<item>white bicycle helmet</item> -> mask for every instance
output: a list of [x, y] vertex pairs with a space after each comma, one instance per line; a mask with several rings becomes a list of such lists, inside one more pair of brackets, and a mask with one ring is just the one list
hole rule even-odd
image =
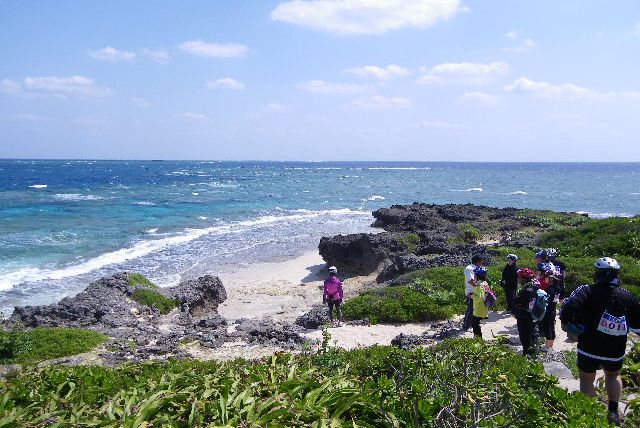
[[618, 271], [620, 270], [620, 266], [618, 262], [614, 259], [609, 257], [603, 257], [598, 259], [595, 263], [595, 268], [601, 270], [613, 270]]
[[333, 274], [337, 273], [337, 268], [334, 266], [332, 266], [328, 268], [329, 273], [335, 273]]
[[511, 259], [515, 261], [519, 260], [519, 258], [516, 254], [512, 254], [512, 253], [506, 256], [507, 259]]

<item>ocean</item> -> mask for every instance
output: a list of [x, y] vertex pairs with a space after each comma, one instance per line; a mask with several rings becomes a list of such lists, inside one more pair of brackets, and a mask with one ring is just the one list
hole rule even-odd
[[294, 257], [316, 248], [322, 236], [370, 231], [371, 212], [377, 208], [414, 202], [439, 203], [470, 203], [501, 207], [534, 208], [581, 212], [596, 216], [632, 216], [640, 213], [640, 163], [441, 163], [419, 162], [109, 161], [69, 160], [0, 160], [0, 311], [9, 314], [14, 306], [52, 303], [65, 296], [75, 294], [96, 278], [124, 270], [142, 273], [161, 286], [176, 285], [181, 279], [229, 271], [255, 262], [274, 261]]

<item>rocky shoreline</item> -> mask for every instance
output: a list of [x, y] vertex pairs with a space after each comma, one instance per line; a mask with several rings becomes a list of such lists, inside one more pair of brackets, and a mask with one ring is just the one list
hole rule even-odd
[[[237, 319], [231, 323], [218, 313], [218, 308], [227, 298], [227, 291], [218, 276], [207, 276], [185, 281], [174, 287], [156, 288], [131, 282], [132, 274], [124, 272], [91, 283], [83, 292], [52, 305], [18, 307], [4, 325], [29, 328], [46, 327], [68, 327], [94, 330], [105, 334], [110, 339], [98, 352], [98, 357], [107, 365], [161, 358], [183, 358], [194, 357], [186, 344], [197, 343], [200, 348], [216, 349], [231, 343], [244, 343], [284, 350], [301, 350], [305, 341], [303, 332], [321, 327], [327, 321], [325, 309], [320, 305], [313, 306], [293, 323], [276, 321], [270, 317], [255, 319]], [[460, 266], [467, 263], [472, 254], [483, 253], [490, 259], [492, 254], [487, 245], [532, 246], [536, 235], [545, 229], [538, 219], [548, 212], [467, 205], [439, 205], [415, 203], [411, 205], [396, 205], [373, 212], [374, 222], [372, 226], [383, 230], [378, 233], [343, 235], [322, 238], [317, 249], [327, 265], [336, 265], [342, 274], [348, 277], [368, 275], [370, 282], [367, 286], [393, 285], [402, 275], [420, 269], [443, 266]], [[393, 342], [402, 347], [410, 347], [450, 335], [455, 326], [447, 320], [420, 337], [398, 336]], [[176, 307], [164, 313], [153, 305], [142, 303], [135, 298], [141, 291], [158, 294]], [[571, 213], [553, 213], [563, 218], [579, 221], [580, 215]], [[368, 325], [368, 320], [351, 321], [350, 325]]]

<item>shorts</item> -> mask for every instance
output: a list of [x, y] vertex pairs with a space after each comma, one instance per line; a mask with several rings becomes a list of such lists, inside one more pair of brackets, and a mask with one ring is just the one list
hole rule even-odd
[[624, 358], [618, 361], [610, 361], [602, 360], [587, 356], [582, 354], [578, 352], [577, 357], [577, 365], [580, 371], [587, 373], [594, 373], [601, 368], [606, 371], [611, 372], [615, 372], [620, 371], [623, 365]]

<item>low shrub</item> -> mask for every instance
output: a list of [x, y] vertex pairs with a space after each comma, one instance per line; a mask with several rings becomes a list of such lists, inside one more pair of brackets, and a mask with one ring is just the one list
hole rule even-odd
[[593, 220], [573, 229], [564, 229], [560, 231], [554, 231], [543, 234], [538, 241], [542, 247], [557, 247], [563, 255], [575, 257], [600, 257], [604, 256], [617, 257], [624, 256], [640, 258], [640, 218], [626, 218], [615, 217], [603, 219]]
[[240, 360], [227, 362], [172, 361], [125, 365], [115, 368], [89, 366], [32, 368], [0, 383], [3, 398], [0, 402], [0, 419], [4, 426], [187, 426], [394, 427], [433, 427], [508, 426], [513, 427], [606, 426], [606, 407], [583, 395], [560, 389], [555, 378], [545, 374], [540, 363], [531, 361], [499, 345], [468, 339], [447, 340], [435, 347], [407, 352], [388, 347], [375, 347], [352, 351], [333, 351], [316, 356], [295, 356], [283, 354], [256, 362]]
[[63, 328], [37, 328], [30, 330], [16, 330], [0, 331], [0, 363], [30, 363], [79, 354], [89, 351], [102, 343], [106, 340], [106, 336], [98, 332], [83, 329]]
[[140, 304], [156, 308], [161, 314], [166, 314], [179, 305], [179, 301], [168, 298], [157, 291], [145, 288], [137, 288], [132, 295], [132, 299]]
[[411, 285], [384, 288], [366, 292], [345, 302], [343, 312], [345, 319], [361, 319], [368, 318], [372, 323], [387, 322], [422, 322], [432, 320], [446, 319], [463, 310], [461, 297], [457, 299], [453, 292], [446, 290], [436, 290], [433, 285], [424, 283], [419, 286]]
[[128, 284], [133, 287], [138, 286], [154, 289], [159, 287], [152, 282], [143, 275], [138, 273], [131, 273], [127, 274]]

